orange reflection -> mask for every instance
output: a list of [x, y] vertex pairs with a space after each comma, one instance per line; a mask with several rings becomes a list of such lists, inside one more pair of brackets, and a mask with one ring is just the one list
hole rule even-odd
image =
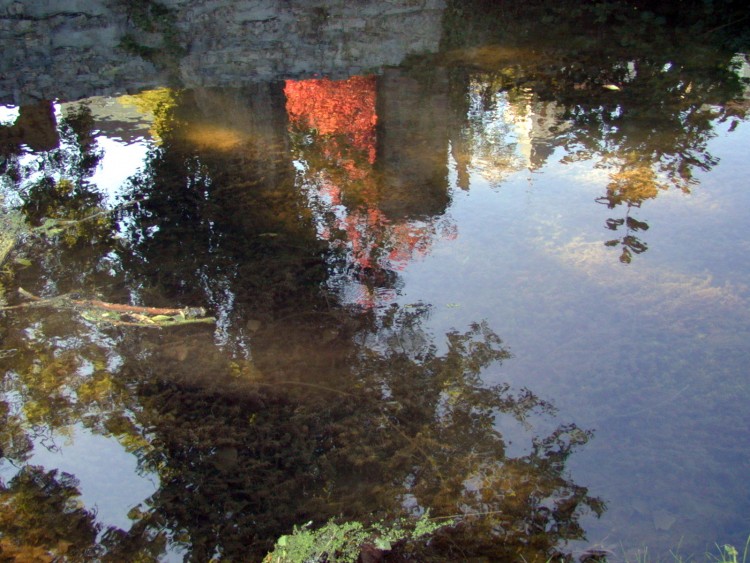
[[344, 80], [333, 81], [329, 79], [289, 80], [285, 84], [286, 106], [290, 122], [294, 125], [317, 130], [320, 135], [344, 136], [353, 148], [367, 153], [368, 159], [371, 164], [375, 161], [375, 149], [377, 116], [375, 104], [376, 98], [376, 78], [372, 76], [357, 76]]
[[436, 238], [455, 238], [455, 228], [442, 218], [432, 217], [416, 220], [402, 219], [395, 223], [380, 207], [383, 200], [395, 201], [390, 186], [384, 183], [376, 168], [377, 150], [377, 125], [387, 128], [387, 123], [379, 123], [376, 107], [377, 95], [377, 77], [356, 76], [345, 80], [315, 79], [298, 81], [290, 80], [285, 83], [286, 107], [292, 134], [297, 134], [299, 157], [305, 164], [303, 183], [310, 193], [311, 203], [318, 221], [318, 236], [346, 254], [349, 275], [343, 283], [356, 285], [357, 302], [364, 307], [375, 307], [379, 301], [395, 299], [395, 272], [403, 269], [415, 257], [427, 254]]
[[185, 136], [188, 141], [200, 149], [204, 150], [208, 149], [226, 152], [233, 150], [248, 140], [240, 131], [215, 125], [207, 124], [192, 124], [185, 132]]

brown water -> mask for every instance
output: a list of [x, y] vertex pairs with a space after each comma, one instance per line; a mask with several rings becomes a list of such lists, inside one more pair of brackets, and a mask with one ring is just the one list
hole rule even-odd
[[[195, 53], [183, 60], [181, 86], [172, 76], [129, 95], [57, 98], [1, 108], [4, 238], [13, 242], [2, 270], [0, 442], [1, 553], [80, 560], [261, 560], [279, 536], [312, 520], [314, 528], [333, 518], [366, 522], [423, 514], [454, 518], [455, 525], [392, 552], [392, 560], [546, 561], [553, 556], [602, 550], [610, 561], [634, 560], [647, 551], [654, 559], [671, 549], [698, 556], [724, 542], [742, 546], [749, 533], [748, 376], [750, 218], [748, 94], [739, 77], [748, 70], [744, 56], [706, 47], [610, 52], [611, 36], [582, 53], [540, 42], [448, 46], [432, 11], [415, 48], [396, 32], [359, 65], [352, 44], [337, 68], [291, 68], [269, 54], [268, 76], [229, 73], [218, 53], [240, 48], [225, 38], [204, 62]], [[97, 308], [91, 301], [166, 308], [203, 307], [214, 322], [157, 326], [163, 320]]]

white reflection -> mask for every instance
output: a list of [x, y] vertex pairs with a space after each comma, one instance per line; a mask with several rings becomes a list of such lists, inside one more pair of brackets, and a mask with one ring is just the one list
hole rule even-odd
[[16, 106], [4, 106], [0, 105], [0, 125], [7, 126], [12, 125], [20, 115], [20, 109]]
[[36, 447], [29, 463], [59, 470], [74, 475], [78, 481], [82, 501], [87, 509], [96, 508], [97, 522], [107, 526], [115, 526], [126, 531], [131, 527], [131, 522], [127, 515], [130, 509], [149, 497], [159, 489], [159, 477], [154, 474], [139, 474], [136, 457], [126, 451], [124, 447], [115, 440], [91, 433], [77, 424], [72, 430], [71, 435], [63, 438], [64, 442], [55, 452], [41, 447]]
[[152, 143], [145, 140], [129, 144], [104, 136], [98, 136], [97, 141], [98, 147], [103, 150], [103, 155], [97, 168], [91, 179], [97, 186], [105, 197], [107, 206], [114, 206], [128, 191], [128, 179], [140, 171], [145, 161], [150, 147]]

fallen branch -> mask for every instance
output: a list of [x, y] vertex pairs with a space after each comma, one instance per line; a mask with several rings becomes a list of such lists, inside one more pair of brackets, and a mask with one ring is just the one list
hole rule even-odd
[[79, 219], [71, 219], [47, 218], [42, 225], [32, 228], [30, 232], [38, 232], [51, 234], [55, 234], [63, 230], [68, 227], [74, 226], [103, 216], [110, 216], [116, 211], [130, 207], [145, 200], [134, 200], [129, 202], [121, 204], [111, 209], [104, 209]]
[[186, 318], [197, 317], [205, 315], [206, 311], [202, 308], [166, 308], [148, 307], [109, 303], [97, 300], [72, 300], [73, 303], [77, 305], [126, 313], [140, 313], [146, 315], [181, 315]]
[[215, 318], [206, 316], [206, 310], [201, 307], [169, 308], [149, 307], [105, 302], [100, 300], [93, 300], [75, 299], [69, 294], [62, 295], [49, 298], [41, 298], [19, 287], [18, 294], [29, 301], [11, 306], [1, 307], [0, 310], [10, 310], [24, 308], [51, 307], [61, 309], [72, 309], [78, 311], [85, 320], [97, 323], [105, 323], [121, 326], [135, 326], [153, 328], [158, 328], [197, 323], [215, 323]]

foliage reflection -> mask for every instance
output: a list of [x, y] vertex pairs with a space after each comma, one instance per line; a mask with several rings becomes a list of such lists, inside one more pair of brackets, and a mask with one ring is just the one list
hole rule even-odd
[[[103, 386], [99, 374], [74, 371], [76, 408], [94, 431], [115, 436], [137, 456], [142, 469], [159, 475], [161, 488], [136, 511], [130, 532], [109, 529], [98, 547], [88, 538], [60, 537], [77, 548], [115, 553], [125, 545], [143, 552], [161, 551], [164, 541], [187, 550], [192, 560], [205, 560], [218, 553], [225, 557], [259, 559], [290, 526], [310, 520], [387, 518], [431, 508], [434, 516], [461, 516], [459, 525], [434, 540], [430, 547], [408, 546], [412, 557], [434, 560], [468, 556], [546, 560], [565, 541], [584, 537], [577, 520], [588, 509], [600, 514], [604, 505], [566, 477], [565, 462], [574, 449], [588, 441], [589, 433], [569, 424], [560, 426], [548, 436], [534, 436], [529, 421], [555, 414], [551, 406], [526, 389], [514, 393], [508, 385], [485, 386], [481, 373], [510, 358], [500, 339], [483, 323], [446, 335], [446, 351], [441, 354], [420, 326], [429, 310], [390, 308], [385, 316], [351, 316], [345, 310], [267, 326], [258, 332], [252, 359], [230, 359], [216, 349], [209, 334], [196, 332], [169, 342], [123, 334], [115, 342], [125, 364], [109, 368], [108, 379], [122, 382]], [[43, 427], [55, 432], [69, 423], [58, 397], [72, 396], [64, 379], [10, 379], [10, 391], [33, 398], [38, 407], [20, 412], [15, 426], [29, 433]], [[509, 457], [503, 431], [529, 430], [528, 454]], [[329, 334], [344, 322], [354, 330], [347, 338], [331, 340]], [[26, 469], [10, 483], [7, 494], [22, 502], [17, 490]], [[15, 371], [26, 372], [19, 364], [39, 361], [23, 355], [15, 358]], [[46, 540], [33, 545], [53, 554], [58, 547]], [[47, 510], [38, 498], [26, 510]], [[19, 547], [31, 540], [9, 534]], [[33, 418], [35, 412], [57, 413], [55, 417]], [[83, 511], [91, 529], [101, 528]], [[61, 356], [81, 357], [74, 348]], [[102, 393], [84, 392], [101, 386]]]
[[[502, 179], [509, 172], [526, 167], [536, 171], [559, 147], [564, 149], [563, 163], [587, 161], [608, 172], [609, 182], [597, 202], [623, 213], [607, 220], [605, 227], [622, 235], [604, 243], [620, 250], [620, 261], [626, 263], [649, 247], [641, 238], [649, 225], [632, 214], [664, 190], [675, 189], [688, 193], [697, 185], [696, 176], [718, 164], [707, 148], [717, 123], [730, 122], [730, 131], [748, 115], [747, 82], [737, 70], [748, 61], [723, 45], [724, 36], [704, 36], [703, 41], [696, 40], [694, 27], [706, 25], [706, 14], [698, 14], [701, 8], [687, 8], [680, 14], [659, 15], [658, 9], [669, 11], [668, 4], [641, 12], [626, 3], [600, 3], [571, 6], [546, 3], [510, 3], [500, 9], [480, 0], [469, 3], [454, 3], [448, 8], [445, 61], [453, 68], [453, 90], [459, 113], [467, 116], [468, 139], [458, 145], [464, 152], [457, 158], [458, 166], [471, 166], [492, 180]], [[512, 27], [508, 25], [509, 11], [514, 15]], [[498, 131], [498, 124], [504, 121], [506, 130]]]
[[[109, 288], [110, 300], [124, 293], [157, 303], [211, 304], [219, 313], [218, 336], [198, 327], [164, 334], [131, 327], [111, 327], [82, 319], [73, 311], [29, 307], [5, 310], [4, 403], [3, 454], [22, 470], [4, 486], [7, 502], [42, 520], [60, 512], [81, 519], [82, 536], [33, 538], [8, 528], [9, 549], [32, 550], [51, 559], [64, 552], [72, 561], [90, 555], [114, 560], [129, 552], [151, 561], [169, 550], [186, 553], [190, 560], [207, 560], [217, 554], [225, 558], [260, 559], [279, 535], [306, 521], [387, 519], [431, 509], [434, 516], [459, 516], [460, 523], [426, 546], [404, 545], [400, 556], [436, 560], [472, 556], [547, 560], [567, 541], [584, 537], [578, 520], [585, 511], [603, 512], [603, 504], [566, 476], [566, 459], [591, 436], [571, 423], [560, 425], [548, 435], [537, 435], [531, 423], [542, 417], [553, 421], [553, 408], [530, 391], [483, 384], [483, 375], [511, 357], [499, 338], [482, 322], [446, 335], [445, 343], [436, 342], [421, 328], [430, 311], [426, 306], [374, 308], [342, 305], [339, 294], [327, 288], [330, 248], [321, 243], [304, 195], [295, 189], [295, 176], [286, 142], [286, 109], [279, 89], [257, 89], [248, 108], [247, 94], [183, 93], [156, 104], [155, 122], [160, 139], [142, 173], [132, 179], [131, 203], [119, 211], [127, 228], [127, 244], [108, 236], [95, 237], [85, 256], [88, 264], [117, 263], [118, 268], [84, 267], [72, 274], [59, 265], [74, 263], [82, 249], [58, 233], [48, 232], [35, 254], [54, 257], [20, 272], [10, 285], [22, 284], [41, 294]], [[113, 437], [138, 459], [140, 471], [159, 476], [160, 488], [131, 513], [131, 530], [107, 529], [83, 508], [70, 512], [78, 493], [74, 479], [27, 465], [31, 447], [50, 446], [79, 422], [95, 433]], [[212, 106], [218, 116], [239, 103], [246, 107], [245, 120], [224, 124], [238, 141], [232, 144], [204, 142], [197, 146], [192, 133]], [[508, 454], [504, 431], [526, 433], [528, 447], [518, 455]], [[66, 163], [85, 170], [78, 155], [86, 153], [85, 135], [79, 135]], [[40, 195], [25, 212], [36, 225], [50, 215], [51, 204], [36, 217], [31, 212], [45, 201]], [[64, 196], [53, 201], [61, 217], [80, 200]], [[67, 500], [47, 503], [38, 491], [58, 491]], [[88, 197], [85, 181], [76, 193]]]

